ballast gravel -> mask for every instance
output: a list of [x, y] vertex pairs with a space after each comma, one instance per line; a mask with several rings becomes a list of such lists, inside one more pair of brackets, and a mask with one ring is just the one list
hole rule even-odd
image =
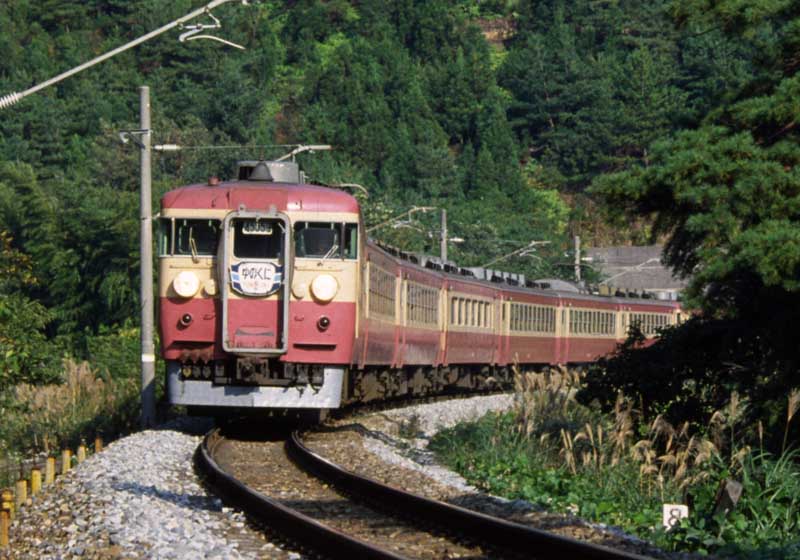
[[208, 494], [194, 472], [192, 457], [201, 439], [197, 434], [211, 425], [199, 426], [196, 419], [182, 419], [161, 429], [139, 432], [112, 443], [104, 450], [78, 465], [20, 510], [10, 528], [10, 548], [0, 552], [0, 558], [68, 559], [73, 558], [243, 559], [256, 558], [300, 558], [300, 554], [284, 550], [265, 541], [261, 532], [250, 530], [243, 515], [224, 507], [219, 499]]
[[[10, 548], [0, 550], [0, 558], [70, 559], [74, 558], [111, 559], [122, 558], [195, 559], [304, 558], [285, 543], [269, 543], [261, 530], [252, 530], [244, 516], [223, 506], [220, 500], [208, 494], [193, 470], [192, 456], [211, 423], [183, 418], [157, 429], [137, 433], [114, 442], [101, 453], [90, 457], [22, 508], [12, 524]], [[306, 443], [314, 450], [349, 469], [417, 493], [520, 522], [529, 523], [555, 532], [658, 557], [684, 558], [689, 555], [666, 555], [618, 532], [584, 522], [576, 518], [535, 511], [528, 502], [504, 500], [482, 494], [456, 474], [437, 465], [426, 444], [437, 431], [513, 407], [512, 395], [493, 395], [423, 404], [341, 419], [317, 432], [305, 434]]]

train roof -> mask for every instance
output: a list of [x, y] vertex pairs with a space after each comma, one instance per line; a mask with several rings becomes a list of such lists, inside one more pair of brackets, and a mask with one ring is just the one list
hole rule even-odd
[[359, 213], [359, 205], [356, 199], [348, 193], [337, 189], [308, 184], [244, 180], [236, 180], [221, 182], [210, 181], [205, 184], [194, 184], [181, 187], [168, 192], [162, 197], [161, 204], [162, 209], [176, 208], [187, 209], [237, 209], [242, 205], [249, 209], [269, 209], [272, 205], [279, 211], [333, 212], [342, 213]]
[[484, 288], [489, 288], [515, 294], [576, 301], [588, 301], [610, 305], [639, 306], [652, 308], [659, 307], [680, 308], [680, 303], [673, 300], [646, 299], [639, 297], [625, 297], [597, 295], [570, 289], [556, 289], [549, 287], [532, 287], [508, 283], [505, 278], [500, 282], [478, 278], [473, 275], [462, 273], [470, 270], [457, 267], [432, 269], [420, 264], [418, 255], [403, 252], [370, 240], [372, 246], [400, 266], [426, 272], [443, 280], [468, 284]]

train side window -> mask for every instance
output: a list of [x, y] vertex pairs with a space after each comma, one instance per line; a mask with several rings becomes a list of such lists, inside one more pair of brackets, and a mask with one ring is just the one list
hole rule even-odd
[[436, 301], [437, 289], [412, 282], [407, 283], [407, 317], [410, 322], [428, 324], [438, 324], [438, 308]]
[[369, 305], [370, 311], [388, 316], [394, 318], [395, 314], [395, 287], [396, 277], [390, 273], [384, 270], [370, 264], [369, 288], [370, 294], [370, 301]]
[[358, 224], [354, 223], [344, 223], [344, 259], [358, 259]]
[[167, 256], [173, 253], [172, 241], [173, 239], [173, 228], [174, 222], [172, 218], [162, 218], [158, 220], [159, 229], [158, 227], [158, 250], [159, 256]]

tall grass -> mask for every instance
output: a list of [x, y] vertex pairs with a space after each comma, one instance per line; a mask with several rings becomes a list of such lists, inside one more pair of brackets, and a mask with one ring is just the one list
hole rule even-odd
[[[634, 401], [619, 394], [612, 412], [606, 415], [579, 404], [574, 397], [582, 382], [580, 374], [559, 370], [537, 373], [517, 373], [515, 407], [506, 415], [486, 418], [476, 424], [441, 433], [431, 443], [442, 459], [481, 487], [512, 497], [529, 499], [554, 510], [576, 512], [585, 517], [617, 525], [673, 549], [771, 557], [800, 552], [800, 540], [794, 534], [800, 531], [800, 470], [794, 450], [774, 456], [763, 450], [763, 428], [756, 451], [746, 436], [754, 430], [743, 425], [749, 402], [734, 392], [725, 407], [711, 412], [705, 425], [671, 424], [662, 416], [645, 419]], [[727, 516], [713, 516], [718, 487], [728, 478], [740, 481], [745, 491], [735, 510]], [[659, 529], [662, 503], [690, 503], [692, 514], [679, 528], [668, 533]], [[784, 439], [800, 405], [800, 390], [789, 393]]]
[[63, 364], [62, 383], [40, 386], [20, 384], [9, 391], [2, 407], [2, 421], [0, 425], [0, 461], [13, 462], [18, 458], [38, 453], [51, 453], [63, 446], [73, 447], [83, 438], [92, 438], [101, 434], [107, 437], [134, 428], [138, 412], [138, 391], [136, 381], [130, 378], [99, 378], [86, 362], [80, 363], [66, 359]]

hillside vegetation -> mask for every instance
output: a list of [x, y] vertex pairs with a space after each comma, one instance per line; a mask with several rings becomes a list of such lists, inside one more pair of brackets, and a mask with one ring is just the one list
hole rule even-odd
[[[777, 418], [777, 396], [797, 381], [795, 348], [800, 262], [797, 116], [800, 7], [786, 0], [569, 1], [453, 0], [269, 1], [243, 6], [234, 2], [215, 11], [224, 26], [216, 34], [247, 47], [243, 52], [210, 41], [177, 42], [177, 32], [160, 37], [4, 110], [0, 124], [0, 377], [3, 386], [58, 380], [60, 357], [91, 358], [113, 376], [136, 370], [136, 337], [129, 335], [138, 318], [138, 152], [118, 142], [118, 130], [138, 128], [138, 85], [152, 87], [154, 141], [196, 147], [330, 142], [336, 150], [305, 157], [301, 163], [316, 181], [361, 183], [369, 190], [365, 219], [373, 225], [416, 204], [448, 209], [451, 235], [465, 241], [451, 247], [451, 256], [465, 265], [480, 265], [535, 240], [552, 241], [535, 255], [504, 260], [502, 266], [537, 277], [569, 275], [569, 235], [580, 234], [591, 244], [666, 240], [668, 261], [679, 273], [694, 276], [688, 306], [705, 312], [700, 329], [721, 328], [729, 335], [704, 351], [702, 366], [681, 364], [684, 384], [650, 393], [662, 410], [690, 393], [704, 412], [720, 405], [734, 389], [746, 394], [756, 384], [768, 403], [756, 411]], [[186, 0], [22, 0], [0, 4], [0, 93], [19, 91], [173, 20], [202, 4]], [[154, 156], [155, 194], [185, 183], [230, 176], [235, 160], [282, 154], [286, 148], [199, 149]], [[408, 249], [437, 251], [437, 218], [429, 212], [405, 228], [376, 230], [377, 237]], [[588, 395], [610, 407], [623, 383], [611, 364]], [[675, 335], [661, 355], [695, 356], [694, 338]], [[630, 358], [625, 375], [643, 376], [646, 363]], [[664, 365], [664, 382], [678, 369]]]

